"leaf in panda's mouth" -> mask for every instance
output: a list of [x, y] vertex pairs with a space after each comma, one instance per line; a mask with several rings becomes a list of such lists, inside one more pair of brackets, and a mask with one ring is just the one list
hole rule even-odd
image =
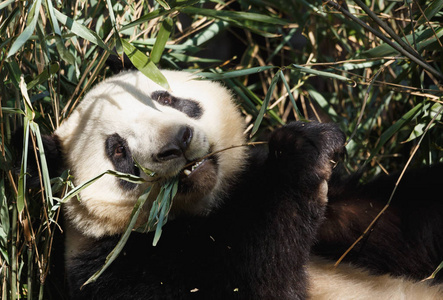
[[136, 166], [144, 173], [150, 177], [154, 177], [156, 174], [155, 172], [150, 170], [150, 169], [143, 167], [133, 156], [133, 160]]

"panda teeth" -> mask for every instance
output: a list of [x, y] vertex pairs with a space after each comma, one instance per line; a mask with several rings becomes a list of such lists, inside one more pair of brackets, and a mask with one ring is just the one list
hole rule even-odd
[[192, 164], [190, 171], [189, 169], [184, 169], [183, 172], [186, 176], [188, 176], [203, 163], [204, 160], [196, 162], [193, 166]]

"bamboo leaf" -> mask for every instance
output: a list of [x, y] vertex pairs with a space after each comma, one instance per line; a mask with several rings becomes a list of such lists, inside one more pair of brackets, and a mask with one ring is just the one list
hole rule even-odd
[[164, 9], [169, 10], [170, 10], [170, 6], [169, 5], [166, 1], [162, 0], [154, 0], [161, 5]]
[[431, 1], [429, 5], [425, 10], [424, 12], [424, 16], [422, 15], [421, 15], [416, 24], [415, 27], [417, 27], [423, 24], [432, 19], [435, 15], [443, 10], [443, 0], [433, 0], [435, 1]]
[[417, 105], [405, 114], [395, 123], [391, 126], [385, 131], [383, 133], [380, 138], [377, 145], [373, 151], [371, 153], [370, 157], [365, 161], [364, 165], [365, 165], [371, 161], [375, 155], [377, 155], [382, 147], [386, 144], [386, 142], [406, 124], [422, 109], [424, 104], [423, 105], [423, 102]]
[[60, 200], [59, 201], [63, 203], [76, 196], [84, 189], [91, 185], [103, 176], [108, 174], [129, 182], [139, 184], [144, 183], [147, 181], [142, 178], [134, 175], [118, 172], [113, 170], [108, 170], [104, 172], [103, 172], [92, 178], [77, 186], [73, 189], [71, 190]]
[[311, 87], [308, 87], [307, 90], [311, 98], [336, 122], [340, 121], [339, 120], [339, 117], [337, 113], [334, 109], [332, 105], [323, 97], [323, 95]]
[[296, 113], [299, 119], [304, 119], [303, 116], [299, 110], [296, 103], [288, 83], [286, 80], [285, 76], [284, 76], [283, 72], [280, 72], [280, 78], [281, 78], [288, 93], [289, 98]]
[[146, 76], [153, 81], [167, 90], [170, 90], [170, 88], [166, 78], [163, 75], [150, 58], [136, 48], [124, 39], [121, 39], [122, 46], [124, 51], [135, 67], [139, 70]]
[[280, 77], [278, 73], [272, 78], [272, 79], [264, 100], [260, 110], [253, 127], [251, 132], [251, 136], [253, 136], [257, 131], [261, 123], [268, 106], [277, 82]]
[[135, 205], [131, 214], [129, 223], [125, 231], [119, 240], [116, 246], [106, 258], [105, 264], [85, 282], [82, 286], [84, 286], [97, 280], [99, 277], [110, 265], [118, 256], [124, 247], [131, 233], [133, 228], [135, 225], [139, 215], [142, 210], [145, 203], [151, 191], [151, 186], [144, 191], [144, 192], [138, 199]]
[[276, 25], [287, 25], [288, 23], [287, 21], [281, 18], [273, 17], [267, 15], [255, 13], [231, 11], [210, 9], [193, 7], [189, 6], [183, 8], [179, 10], [184, 13], [191, 14], [202, 15], [231, 22], [238, 21], [252, 21], [271, 24]]
[[153, 48], [151, 52], [151, 58], [152, 62], [156, 64], [159, 63], [160, 59], [170, 35], [173, 27], [173, 21], [171, 18], [167, 17], [163, 21], [156, 38]]
[[41, 5], [41, 0], [36, 0], [33, 4], [31, 8], [30, 12], [28, 16], [28, 20], [31, 20], [28, 25], [13, 43], [8, 53], [8, 58], [15, 54], [24, 44], [27, 40], [28, 41], [35, 29], [38, 19], [40, 9]]
[[305, 73], [328, 78], [335, 79], [339, 80], [344, 81], [355, 86], [356, 84], [356, 82], [355, 81], [351, 79], [334, 73], [316, 70], [294, 64], [292, 66], [300, 70], [300, 71]]
[[44, 69], [42, 73], [37, 76], [32, 81], [27, 84], [27, 89], [29, 90], [33, 88], [35, 86], [39, 84], [41, 84], [47, 81], [49, 78], [51, 76], [58, 72], [59, 68], [59, 64], [57, 63], [52, 63]]
[[207, 79], [216, 80], [224, 80], [230, 78], [245, 76], [262, 72], [266, 70], [278, 68], [279, 67], [273, 66], [264, 66], [262, 67], [255, 67], [251, 68], [232, 71], [225, 72], [221, 73], [205, 72], [200, 72], [195, 75], [197, 75], [203, 77]]
[[62, 13], [54, 9], [54, 13], [57, 19], [60, 23], [64, 25], [72, 32], [86, 40], [99, 46], [108, 52], [112, 52], [112, 51], [95, 32], [86, 27]]

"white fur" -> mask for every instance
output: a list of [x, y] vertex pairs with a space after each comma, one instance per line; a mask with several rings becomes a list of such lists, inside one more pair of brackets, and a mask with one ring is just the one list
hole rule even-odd
[[431, 286], [424, 282], [417, 282], [403, 278], [398, 278], [387, 275], [376, 276], [371, 275], [367, 272], [342, 262], [338, 267], [334, 268], [333, 264], [317, 257], [312, 257], [308, 270], [310, 281], [309, 298], [313, 300], [434, 300], [443, 299], [443, 286]]
[[[60, 139], [63, 153], [77, 185], [113, 168], [111, 161], [105, 155], [105, 141], [108, 136], [117, 133], [127, 141], [133, 156], [143, 166], [157, 173], [159, 178], [168, 178], [177, 174], [186, 163], [186, 159], [160, 163], [153, 161], [152, 154], [165, 144], [165, 135], [170, 134], [182, 125], [190, 125], [194, 130], [194, 135], [185, 156], [189, 160], [198, 159], [209, 152], [209, 146], [213, 147], [212, 152], [244, 143], [243, 131], [244, 122], [232, 100], [232, 95], [218, 83], [196, 80], [188, 73], [172, 71], [161, 71], [169, 82], [171, 95], [178, 97], [197, 101], [203, 109], [203, 115], [198, 119], [194, 119], [175, 109], [157, 104], [149, 97], [153, 91], [165, 90], [138, 71], [123, 73], [112, 77], [99, 84], [86, 95], [81, 103], [55, 133]], [[106, 175], [81, 192], [81, 201], [72, 198], [65, 206], [67, 218], [79, 231], [89, 236], [95, 237], [122, 232], [126, 225], [135, 201], [148, 184], [142, 184], [136, 190], [128, 191], [121, 188], [115, 177]], [[198, 204], [194, 202], [184, 205], [187, 200], [185, 195], [178, 195], [173, 204], [196, 214], [205, 213], [217, 204], [218, 197], [223, 191], [227, 182], [233, 179], [242, 168], [245, 156], [245, 149], [241, 147], [219, 153], [218, 179], [212, 192]], [[146, 211], [140, 218], [146, 218]]]

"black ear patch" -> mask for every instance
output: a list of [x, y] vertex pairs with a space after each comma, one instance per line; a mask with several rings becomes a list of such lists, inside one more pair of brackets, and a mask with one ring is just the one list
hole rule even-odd
[[[140, 171], [135, 165], [129, 148], [127, 144], [126, 140], [121, 137], [116, 132], [107, 138], [105, 142], [105, 147], [106, 153], [108, 157], [114, 165], [116, 171], [133, 175], [138, 176], [140, 175]], [[120, 180], [120, 185], [125, 189], [130, 190], [135, 188], [136, 184], [128, 182], [124, 180]]]
[[191, 118], [195, 119], [199, 119], [203, 114], [203, 110], [199, 103], [193, 100], [178, 98], [172, 95], [166, 91], [156, 91], [151, 94], [151, 99], [157, 102], [162, 105], [171, 107], [186, 114]]

